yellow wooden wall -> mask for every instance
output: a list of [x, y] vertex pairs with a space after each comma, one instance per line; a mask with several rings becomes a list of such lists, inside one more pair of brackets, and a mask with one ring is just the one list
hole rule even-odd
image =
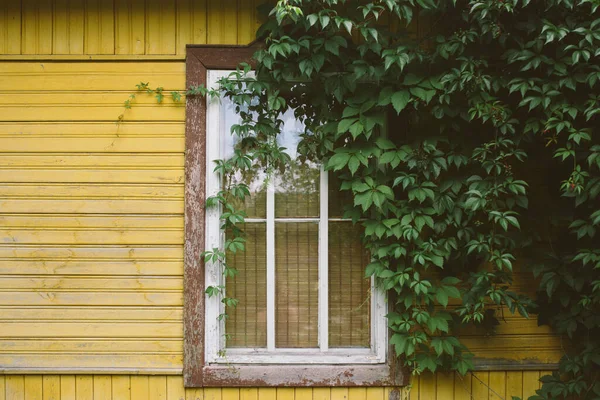
[[[0, 0], [0, 373], [0, 399], [129, 399], [290, 400], [387, 400], [389, 389], [213, 389], [184, 391], [181, 377], [182, 359], [183, 186], [184, 106], [167, 100], [159, 106], [150, 96], [139, 95], [135, 107], [125, 112], [123, 123], [116, 124], [123, 102], [141, 80], [170, 91], [185, 88], [185, 43], [242, 44], [252, 41], [257, 24], [254, 0]], [[478, 379], [441, 375], [416, 378], [411, 391], [403, 391], [414, 399], [457, 399], [470, 398], [493, 399], [496, 393], [530, 394], [537, 387], [540, 371], [478, 372], [477, 376], [494, 390], [484, 388]], [[496, 337], [487, 338], [474, 331], [465, 340], [482, 358], [516, 358], [526, 364], [531, 357], [553, 362], [560, 354], [559, 342], [532, 321], [509, 316]]]

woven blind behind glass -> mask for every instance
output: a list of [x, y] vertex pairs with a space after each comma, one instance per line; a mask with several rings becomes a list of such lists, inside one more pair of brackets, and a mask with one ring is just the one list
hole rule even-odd
[[226, 322], [227, 347], [266, 347], [266, 230], [266, 223], [247, 223], [243, 226], [246, 242], [246, 250], [235, 254], [228, 252], [227, 257], [227, 262], [238, 270], [238, 274], [233, 278], [226, 278], [226, 291], [227, 297], [239, 299], [238, 307], [230, 307], [226, 310], [228, 315]]

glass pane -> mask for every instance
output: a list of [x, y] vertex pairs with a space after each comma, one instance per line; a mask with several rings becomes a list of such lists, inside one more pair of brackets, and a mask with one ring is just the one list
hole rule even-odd
[[329, 267], [329, 347], [370, 347], [370, 279], [365, 278], [365, 268], [369, 261], [369, 253], [364, 249], [360, 236], [361, 226], [356, 226], [349, 222], [329, 222], [329, 251], [328, 255]]
[[344, 218], [344, 211], [353, 204], [353, 198], [351, 190], [340, 190], [341, 181], [336, 175], [336, 173], [328, 172], [328, 200], [329, 218]]
[[292, 160], [286, 168], [275, 176], [274, 182], [275, 186], [275, 218], [303, 217], [319, 217], [319, 166], [314, 162], [307, 160], [300, 162], [297, 150], [298, 144], [304, 131], [304, 125], [294, 118], [293, 111], [289, 111], [281, 117], [284, 121], [282, 132], [278, 137], [278, 144], [286, 149]]
[[[250, 190], [250, 196], [247, 196], [244, 201], [234, 204], [237, 209], [245, 211], [250, 218], [266, 218], [266, 187], [265, 185], [266, 175], [262, 170], [258, 169], [253, 171], [248, 171], [243, 175], [238, 173], [229, 180], [224, 177], [223, 187], [226, 188], [230, 185], [242, 183], [247, 185]], [[224, 159], [230, 159], [234, 154], [234, 150], [240, 145], [241, 139], [236, 135], [232, 135], [231, 131], [232, 125], [240, 123], [240, 117], [236, 114], [234, 105], [229, 98], [221, 98], [221, 121], [220, 125], [222, 130], [220, 133], [221, 143], [221, 157]]]
[[228, 266], [237, 268], [238, 273], [235, 277], [226, 279], [226, 291], [227, 297], [239, 299], [238, 307], [229, 307], [226, 311], [229, 317], [226, 322], [227, 347], [266, 347], [266, 235], [266, 223], [246, 223], [243, 228], [245, 233], [245, 251], [234, 253], [228, 252], [227, 257]]
[[276, 348], [305, 348], [318, 347], [318, 223], [275, 223], [276, 297]]

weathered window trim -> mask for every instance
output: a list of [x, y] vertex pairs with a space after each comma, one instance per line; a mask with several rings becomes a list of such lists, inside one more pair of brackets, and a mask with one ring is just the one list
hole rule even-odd
[[[200, 96], [187, 98], [186, 106], [185, 199], [184, 289], [184, 382], [186, 387], [213, 387], [226, 386], [233, 387], [256, 386], [398, 386], [406, 384], [407, 375], [395, 357], [389, 356], [386, 363], [371, 365], [259, 365], [206, 365], [204, 343], [205, 298], [204, 294], [205, 280], [204, 264], [201, 255], [205, 246], [205, 215], [206, 115], [206, 99]], [[260, 44], [255, 43], [248, 46], [218, 46], [204, 45], [187, 47], [186, 68], [186, 87], [206, 84], [208, 69], [235, 69], [240, 62], [249, 61]], [[387, 354], [394, 354], [390, 348]]]

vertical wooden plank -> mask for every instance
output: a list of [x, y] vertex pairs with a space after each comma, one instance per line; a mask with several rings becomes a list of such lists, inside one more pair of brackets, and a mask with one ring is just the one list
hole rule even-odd
[[[330, 400], [331, 398], [331, 390], [330, 388], [322, 387], [314, 387], [312, 393], [312, 400]], [[263, 400], [261, 397], [259, 400]]]
[[506, 371], [506, 398], [509, 400], [514, 396], [521, 397], [523, 396], [523, 372], [519, 371]]
[[207, 388], [205, 389], [204, 390], [204, 400], [221, 400], [222, 398], [222, 392], [220, 388]]
[[208, 33], [207, 38], [209, 44], [237, 44], [237, 0], [208, 0]]
[[185, 400], [204, 400], [204, 393], [202, 389], [200, 388], [187, 388], [185, 391]]
[[472, 396], [477, 399], [488, 399], [489, 393], [489, 372], [481, 371], [472, 373]]
[[21, 2], [18, 0], [13, 1], [5, 1], [0, 4], [0, 54], [20, 54], [21, 50], [21, 41], [22, 37], [21, 26]]
[[83, 0], [55, 0], [54, 5], [54, 15], [52, 37], [52, 42], [53, 54], [83, 54], [84, 28], [84, 7]]
[[114, 54], [114, 7], [113, 0], [86, 0], [85, 15], [85, 27], [84, 48], [85, 54]]
[[312, 389], [310, 388], [296, 388], [295, 390], [294, 397], [295, 395], [295, 400], [312, 400]]
[[409, 399], [412, 400], [419, 400], [420, 394], [420, 376], [416, 375], [410, 377], [410, 386]]
[[110, 399], [112, 394], [112, 381], [110, 375], [93, 375], [93, 392], [94, 400]]
[[437, 374], [436, 387], [437, 400], [453, 400], [454, 394], [454, 373], [443, 373], [441, 372]]
[[277, 400], [295, 400], [295, 390], [292, 388], [277, 388]]
[[237, 42], [239, 44], [247, 44], [251, 42], [256, 38], [257, 22], [256, 8], [257, 4], [256, 0], [238, 0], [238, 23], [237, 29], [238, 33]]
[[539, 371], [523, 371], [523, 398], [527, 398], [530, 396], [534, 395], [539, 386]]
[[4, 375], [0, 375], [0, 400], [6, 400], [5, 394], [6, 394], [5, 376]]
[[146, 54], [175, 54], [176, 33], [175, 24], [176, 17], [175, 12], [175, 3], [172, 1], [156, 0], [147, 0], [146, 7]]
[[131, 400], [131, 386], [130, 377], [127, 375], [113, 375], [112, 378], [112, 396], [111, 400]]
[[381, 387], [368, 387], [370, 388], [366, 388], [366, 395], [368, 400], [385, 400], [384, 395], [384, 389]]
[[21, 375], [7, 375], [5, 378], [5, 391], [6, 399], [11, 400], [24, 400], [24, 377]]
[[436, 379], [436, 375], [432, 373], [428, 372], [423, 372], [420, 377], [420, 395], [419, 400], [436, 400], [436, 392], [437, 386]]
[[53, 7], [52, 0], [23, 0], [22, 5], [22, 54], [52, 54]]
[[61, 400], [60, 383], [60, 375], [43, 375], [43, 400]]
[[454, 400], [471, 400], [472, 386], [472, 378], [470, 373], [465, 376], [463, 376], [458, 373], [455, 373], [454, 378], [455, 383], [454, 384]]
[[144, 399], [148, 399], [150, 396], [148, 385], [148, 376], [131, 376], [131, 399], [133, 400]]
[[504, 400], [506, 397], [506, 373], [503, 371], [494, 371], [489, 373], [489, 383], [490, 389], [489, 400]]
[[[366, 388], [360, 387], [356, 387], [358, 388], [349, 388], [348, 393], [348, 400], [367, 400], [367, 395]], [[311, 399], [306, 399], [309, 400]]]
[[60, 386], [61, 400], [76, 400], [76, 392], [75, 375], [60, 375]]
[[183, 381], [183, 376], [167, 376], [167, 400], [185, 400], [185, 393]]
[[[259, 400], [258, 392], [258, 388], [244, 388], [240, 389], [240, 400]], [[311, 392], [311, 397], [312, 395], [312, 390]], [[312, 399], [307, 399], [310, 400]]]
[[76, 392], [77, 400], [93, 400], [93, 377], [88, 375], [81, 375], [76, 377]]
[[[258, 396], [260, 400], [275, 400], [277, 399], [277, 395], [276, 388], [259, 388], [258, 391]], [[210, 400], [205, 398], [204, 400]]]
[[177, 33], [176, 54], [185, 55], [186, 44], [203, 44], [207, 43], [207, 0], [177, 0]]
[[166, 400], [166, 376], [150, 376], [148, 379], [148, 386], [149, 394], [148, 398], [154, 400]]
[[145, 13], [145, 0], [115, 0], [115, 54], [144, 54], [145, 50]]
[[[335, 387], [337, 388], [331, 388], [331, 400], [348, 400], [348, 388]], [[282, 399], [285, 400], [289, 400], [287, 399]]]
[[42, 392], [43, 394], [42, 385], [42, 376], [38, 375], [29, 375], [24, 377], [24, 396], [25, 400], [42, 400]]

